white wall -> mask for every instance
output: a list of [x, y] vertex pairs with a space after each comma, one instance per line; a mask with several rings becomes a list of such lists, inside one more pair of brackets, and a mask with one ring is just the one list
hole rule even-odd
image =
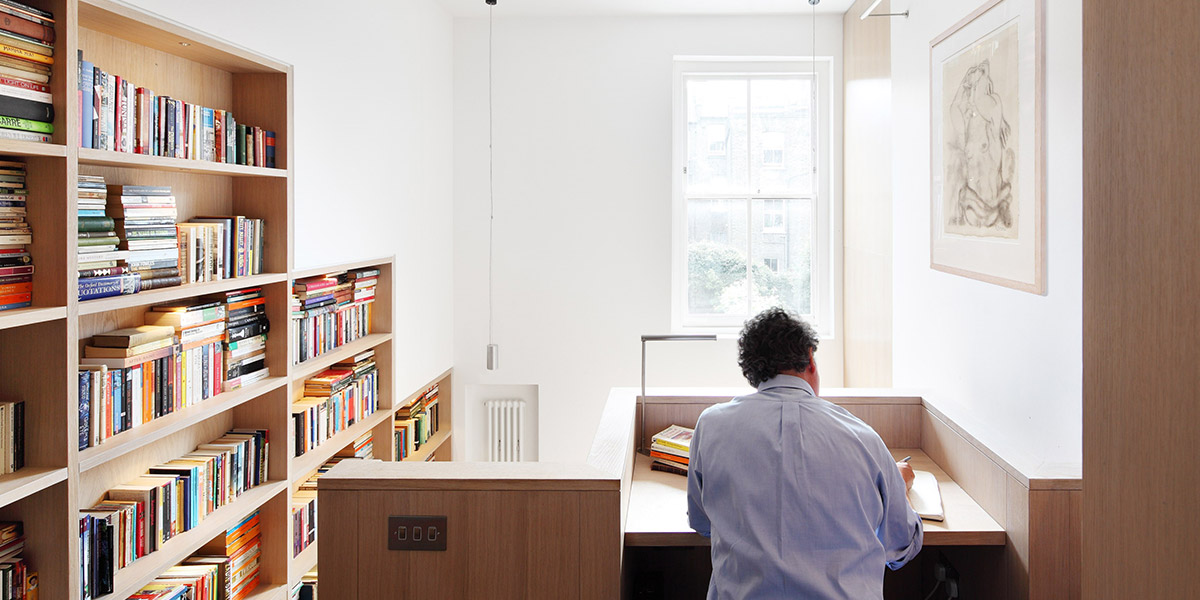
[[[640, 373], [639, 335], [670, 331], [672, 60], [675, 55], [806, 56], [812, 53], [809, 19], [796, 17], [726, 18], [702, 17], [498, 18], [495, 27], [495, 340], [501, 347], [501, 370], [485, 371], [488, 318], [487, 21], [463, 18], [455, 21], [455, 389], [474, 384], [522, 384], [539, 386], [542, 460], [575, 461], [584, 460], [610, 387], [639, 385]], [[745, 385], [736, 364], [736, 345], [731, 339], [713, 343], [658, 344], [649, 351], [649, 385]], [[836, 57], [833, 85], [840, 95], [841, 16], [824, 16], [819, 21], [817, 54]], [[825, 361], [827, 379], [841, 381], [839, 350]], [[455, 421], [465, 423], [462, 403], [455, 404]], [[455, 436], [455, 453], [463, 457], [464, 439]]]
[[894, 386], [926, 389], [937, 406], [1008, 461], [1032, 474], [1051, 471], [1063, 463], [1078, 465], [1082, 459], [1082, 0], [1046, 0], [1046, 107], [1047, 295], [1039, 296], [930, 270], [929, 42], [977, 8], [980, 3], [957, 0], [893, 0], [894, 11], [912, 10], [910, 18], [892, 20], [894, 235]]
[[398, 393], [408, 394], [452, 365], [452, 171], [453, 19], [433, 0], [407, 0], [395, 3], [354, 0], [339, 3], [336, 10], [317, 10], [286, 0], [171, 2], [160, 0], [130, 0], [135, 4], [220, 38], [294, 65], [295, 267], [301, 269], [373, 257], [396, 255], [395, 349]]

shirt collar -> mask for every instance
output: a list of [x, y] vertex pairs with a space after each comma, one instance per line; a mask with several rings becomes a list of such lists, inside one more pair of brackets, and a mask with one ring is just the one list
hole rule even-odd
[[761, 392], [775, 388], [792, 388], [801, 390], [814, 397], [816, 396], [809, 383], [803, 379], [794, 376], [779, 374], [759, 384], [756, 391]]

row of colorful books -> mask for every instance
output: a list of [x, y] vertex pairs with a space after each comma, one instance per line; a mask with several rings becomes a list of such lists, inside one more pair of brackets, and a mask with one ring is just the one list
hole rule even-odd
[[311, 570], [302, 576], [300, 581], [295, 585], [291, 591], [291, 600], [317, 600], [318, 574], [316, 566]]
[[330, 351], [340, 346], [370, 334], [372, 310], [380, 270], [372, 268], [366, 268], [294, 281], [291, 305], [291, 321], [293, 345], [293, 363], [297, 364]]
[[230, 111], [206, 107], [161, 95], [121, 77], [105, 71], [84, 59], [80, 50], [79, 92], [86, 99], [82, 102], [80, 143], [82, 147], [122, 152], [272, 168], [276, 166], [276, 135], [274, 131], [238, 123]]
[[212, 442], [200, 445], [191, 453], [150, 469], [143, 476], [109, 490], [104, 501], [80, 513], [80, 539], [82, 574], [82, 597], [86, 599], [112, 593], [117, 571], [156, 551], [176, 536], [192, 529], [215, 510], [232, 502], [245, 492], [268, 481], [269, 436], [266, 429], [235, 430]]
[[127, 600], [240, 600], [247, 597], [258, 586], [261, 557], [261, 529], [259, 511], [256, 510], [231, 528], [224, 534], [178, 565], [168, 569]]
[[25, 540], [23, 522], [0, 522], [0, 598], [18, 600], [38, 600], [38, 574], [21, 555], [24, 550]]
[[16, 160], [0, 160], [0, 311], [32, 306], [33, 278], [34, 267], [28, 245], [32, 243], [32, 231], [26, 220], [28, 192], [26, 188], [26, 167], [24, 162]]
[[0, 138], [39, 142], [50, 142], [55, 114], [49, 83], [54, 62], [55, 22], [52, 13], [12, 0], [0, 0]]
[[690, 459], [690, 444], [694, 433], [693, 429], [676, 425], [672, 425], [652, 437], [650, 452], [653, 461], [651, 465], [651, 469], [683, 475], [687, 475]]
[[378, 408], [378, 375], [373, 350], [368, 350], [305, 381], [303, 397], [291, 405], [295, 436], [295, 456], [300, 456], [311, 450], [374, 413]]
[[143, 316], [145, 325], [95, 335], [85, 347], [79, 370], [79, 449], [95, 446], [120, 433], [206, 400], [224, 392], [267, 378], [266, 344], [269, 327], [261, 287], [229, 292], [222, 296], [177, 305], [155, 306]]
[[293, 557], [297, 556], [317, 540], [317, 523], [318, 479], [344, 459], [373, 459], [373, 435], [368, 431], [320, 467], [298, 487], [292, 498]]
[[422, 447], [440, 428], [440, 406], [438, 402], [439, 386], [435, 384], [424, 393], [407, 406], [399, 408], [393, 425], [395, 440], [395, 461], [404, 460]]

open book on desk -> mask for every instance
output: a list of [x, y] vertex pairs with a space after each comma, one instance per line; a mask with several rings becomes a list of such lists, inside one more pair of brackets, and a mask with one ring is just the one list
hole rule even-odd
[[940, 488], [936, 478], [931, 472], [918, 470], [914, 470], [915, 479], [912, 486], [908, 493], [909, 502], [915, 512], [923, 519], [938, 521], [945, 521], [945, 515]]

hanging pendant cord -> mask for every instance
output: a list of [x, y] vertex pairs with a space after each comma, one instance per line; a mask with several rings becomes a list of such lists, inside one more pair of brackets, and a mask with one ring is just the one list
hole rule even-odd
[[488, 59], [489, 70], [488, 75], [489, 161], [489, 237], [488, 260], [488, 345], [493, 344], [493, 322], [494, 304], [493, 281], [494, 229], [494, 156], [493, 145], [494, 133], [493, 100], [493, 21], [494, 5], [489, 5], [489, 36]]
[[[816, 115], [817, 107], [817, 80], [816, 57], [816, 37], [817, 33], [816, 20], [816, 7], [820, 0], [809, 0], [812, 7], [812, 46], [811, 65], [813, 72], [813, 80], [810, 86], [811, 91], [810, 110], [810, 115]], [[816, 131], [810, 136], [814, 179], [818, 170], [818, 154], [817, 147], [819, 135], [819, 126]]]

